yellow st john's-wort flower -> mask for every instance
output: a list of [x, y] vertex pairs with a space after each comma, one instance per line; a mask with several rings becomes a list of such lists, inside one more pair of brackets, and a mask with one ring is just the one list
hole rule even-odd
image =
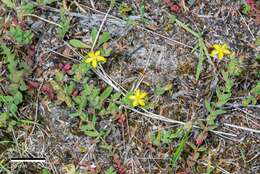
[[131, 99], [133, 102], [132, 103], [134, 107], [141, 105], [139, 106], [145, 106], [145, 99], [147, 95], [147, 93], [142, 91], [138, 89], [134, 91], [134, 95], [132, 95], [128, 98]]
[[218, 59], [221, 60], [222, 60], [225, 54], [227, 55], [232, 53], [230, 51], [228, 48], [227, 44], [221, 44], [223, 45], [219, 44], [214, 44], [213, 47], [214, 48], [211, 52], [211, 56], [216, 57], [216, 55], [218, 55]]
[[106, 58], [100, 55], [100, 51], [97, 51], [95, 52], [92, 51], [88, 53], [85, 60], [84, 61], [85, 63], [90, 64], [92, 64], [90, 65], [94, 68], [96, 68], [98, 63], [101, 62], [106, 62]]

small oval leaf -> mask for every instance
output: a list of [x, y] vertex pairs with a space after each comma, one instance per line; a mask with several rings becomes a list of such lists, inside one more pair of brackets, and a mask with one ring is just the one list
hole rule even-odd
[[90, 46], [86, 44], [79, 40], [75, 39], [72, 39], [69, 41], [70, 45], [71, 45], [76, 48], [92, 48]]

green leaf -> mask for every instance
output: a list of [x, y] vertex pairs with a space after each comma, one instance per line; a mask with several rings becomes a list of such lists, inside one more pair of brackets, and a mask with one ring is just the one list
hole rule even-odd
[[0, 129], [2, 127], [6, 127], [7, 121], [9, 118], [9, 114], [6, 112], [4, 112], [0, 114]]
[[44, 5], [53, 4], [51, 3], [58, 1], [56, 0], [37, 0], [37, 3]]
[[23, 99], [23, 96], [21, 92], [17, 91], [14, 97], [14, 103], [17, 105], [21, 103], [22, 103]]
[[29, 3], [22, 5], [20, 8], [19, 13], [23, 14], [21, 15], [25, 14], [29, 14], [33, 13], [34, 9], [34, 5], [30, 3]]
[[110, 39], [110, 35], [109, 32], [103, 32], [99, 39], [99, 41], [97, 47], [98, 47], [105, 43]]
[[196, 80], [198, 80], [202, 71], [203, 67], [203, 63], [206, 57], [205, 57], [203, 49], [203, 42], [200, 38], [199, 41], [199, 61], [196, 68]]
[[199, 148], [198, 151], [201, 152], [208, 150], [207, 149], [207, 148], [203, 146]]
[[212, 112], [211, 113], [212, 116], [216, 116], [226, 113], [226, 111], [219, 109], [217, 110], [216, 110]]
[[251, 10], [251, 9], [250, 5], [244, 4], [243, 7], [242, 13], [247, 15]]
[[174, 24], [175, 23], [177, 18], [176, 15], [170, 15], [169, 19], [169, 23]]
[[187, 144], [193, 149], [194, 152], [197, 148], [196, 145], [192, 142]]
[[41, 173], [42, 174], [51, 174], [51, 172], [47, 169], [46, 168], [42, 170]]
[[257, 37], [255, 42], [256, 46], [260, 46], [260, 36]]
[[95, 128], [93, 124], [88, 124], [86, 125], [82, 125], [81, 128], [83, 131], [88, 131], [95, 130]]
[[14, 40], [20, 44], [25, 45], [30, 44], [32, 42], [33, 34], [30, 30], [24, 31], [18, 26], [13, 27], [12, 25], [10, 28], [10, 34]]
[[18, 109], [18, 108], [15, 104], [11, 103], [8, 107], [9, 111], [14, 115], [15, 115]]
[[113, 90], [113, 88], [109, 86], [110, 87], [108, 87], [104, 90], [100, 96], [100, 100], [103, 101], [107, 98], [109, 97]]
[[187, 132], [183, 137], [178, 147], [172, 157], [171, 162], [171, 164], [174, 168], [176, 165], [176, 163], [180, 156], [182, 152], [189, 137], [189, 132]]
[[98, 32], [96, 27], [93, 27], [91, 31], [91, 41], [93, 44], [97, 36], [97, 32]]
[[106, 173], [104, 174], [117, 174], [117, 173], [113, 167], [112, 166], [104, 172]]
[[0, 0], [8, 7], [14, 9], [16, 7], [15, 3], [11, 0]]
[[68, 107], [72, 107], [74, 106], [74, 102], [72, 100], [70, 96], [68, 96], [62, 86], [58, 85], [60, 84], [53, 80], [51, 81], [50, 82], [50, 83], [53, 88], [57, 94], [57, 97], [59, 101], [64, 102], [66, 103]]
[[60, 39], [63, 39], [65, 35], [69, 30], [70, 26], [70, 22], [69, 18], [66, 17], [65, 14], [64, 10], [61, 10], [60, 18], [60, 22], [59, 23], [60, 27], [58, 29], [58, 35]]
[[84, 131], [84, 134], [88, 135], [86, 136], [94, 137], [98, 137], [100, 134], [96, 131]]
[[205, 106], [208, 111], [211, 112], [212, 110], [210, 103], [206, 100], [205, 102]]
[[69, 44], [76, 48], [92, 48], [90, 46], [77, 39], [72, 39], [68, 42], [71, 43]]

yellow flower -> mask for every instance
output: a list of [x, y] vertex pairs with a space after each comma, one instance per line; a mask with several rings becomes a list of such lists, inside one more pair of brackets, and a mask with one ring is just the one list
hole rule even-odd
[[218, 44], [214, 44], [213, 47], [214, 48], [211, 53], [211, 56], [216, 57], [216, 55], [218, 55], [218, 59], [221, 60], [222, 60], [225, 54], [231, 54], [230, 50], [228, 48], [227, 44], [222, 44], [224, 45]]
[[134, 101], [132, 102], [134, 103], [132, 103], [134, 107], [139, 106], [137, 105], [144, 106], [145, 106], [145, 99], [147, 95], [147, 93], [142, 91], [138, 89], [136, 91], [135, 89], [134, 95], [132, 95], [128, 98]]
[[92, 51], [88, 53], [85, 60], [84, 61], [85, 63], [90, 64], [91, 64], [93, 68], [96, 68], [98, 63], [101, 62], [106, 62], [106, 58], [100, 55], [100, 51], [97, 51], [95, 52]]

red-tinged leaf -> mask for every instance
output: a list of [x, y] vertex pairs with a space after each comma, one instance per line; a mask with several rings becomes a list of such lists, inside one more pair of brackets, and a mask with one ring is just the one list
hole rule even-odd
[[71, 65], [69, 64], [65, 64], [63, 67], [63, 70], [66, 74], [70, 69], [71, 71]]
[[24, 21], [20, 21], [16, 18], [14, 18], [16, 17], [12, 18], [12, 25], [17, 26], [19, 26], [24, 29], [26, 28], [26, 23]]
[[116, 119], [118, 123], [123, 124], [124, 124], [124, 123], [126, 119], [124, 114], [117, 114]]
[[200, 146], [208, 136], [208, 132], [201, 132], [197, 138], [196, 139], [196, 145]]
[[74, 90], [72, 93], [73, 98], [74, 97], [78, 96], [79, 92], [78, 90]]
[[31, 81], [30, 80], [27, 84], [28, 90], [30, 90], [38, 88], [40, 85], [40, 83]]
[[123, 165], [122, 165], [120, 160], [118, 156], [116, 155], [114, 155], [113, 158], [115, 164], [118, 174], [125, 174], [125, 169]]
[[43, 85], [41, 89], [41, 92], [46, 93], [50, 99], [53, 99], [55, 95], [54, 92], [53, 87], [52, 89], [51, 85]]
[[27, 50], [27, 55], [26, 60], [25, 60], [28, 65], [32, 65], [34, 56], [35, 56], [36, 52], [35, 46], [34, 45], [30, 45]]
[[72, 68], [70, 64], [63, 64], [59, 63], [59, 65], [58, 65], [61, 70], [66, 73], [68, 73], [71, 69]]
[[91, 174], [96, 174], [96, 167], [90, 166], [90, 168], [89, 169]]
[[168, 5], [169, 6], [173, 4], [171, 0], [164, 0], [164, 3]]
[[[40, 91], [43, 93], [47, 94], [50, 99], [53, 99], [55, 95], [54, 92], [54, 91], [50, 85], [46, 84], [45, 84], [41, 87]], [[36, 82], [31, 81], [27, 82], [28, 91], [29, 90], [37, 89], [42, 85], [38, 82]]]
[[179, 5], [175, 4], [170, 7], [170, 8], [172, 12], [176, 13], [180, 13], [181, 11], [181, 9]]

